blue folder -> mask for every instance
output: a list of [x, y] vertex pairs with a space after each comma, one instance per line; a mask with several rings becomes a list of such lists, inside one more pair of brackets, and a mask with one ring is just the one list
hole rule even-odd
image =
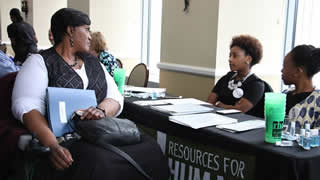
[[56, 137], [62, 136], [64, 134], [73, 131], [72, 127], [74, 127], [72, 122], [70, 122], [71, 116], [76, 110], [89, 108], [91, 106], [96, 106], [97, 104], [95, 93], [95, 91], [91, 90], [77, 89], [67, 88], [47, 87], [47, 103], [48, 123], [50, 128]]

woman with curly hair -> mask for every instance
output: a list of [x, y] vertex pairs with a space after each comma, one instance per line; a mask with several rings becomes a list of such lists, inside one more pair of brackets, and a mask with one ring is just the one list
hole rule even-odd
[[106, 69], [109, 73], [112, 77], [113, 76], [113, 72], [117, 67], [118, 69], [118, 65], [116, 61], [116, 58], [109, 52], [108, 51], [107, 45], [104, 37], [102, 33], [100, 32], [95, 32], [91, 33], [90, 49], [90, 53], [94, 55], [99, 58], [100, 62], [104, 65]]
[[251, 72], [251, 68], [261, 60], [263, 51], [262, 50], [262, 46], [258, 39], [248, 35], [234, 36], [230, 45], [229, 64], [231, 71], [229, 72], [220, 79], [214, 87], [208, 98], [208, 102], [218, 107], [229, 109], [236, 109], [248, 114], [255, 115], [255, 107], [260, 100], [262, 99], [264, 92], [265, 87], [264, 82]]

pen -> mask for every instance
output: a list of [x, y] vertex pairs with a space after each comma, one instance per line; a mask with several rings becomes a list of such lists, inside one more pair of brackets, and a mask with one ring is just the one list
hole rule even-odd
[[180, 96], [166, 96], [164, 97], [160, 98], [162, 99], [181, 99], [184, 97]]

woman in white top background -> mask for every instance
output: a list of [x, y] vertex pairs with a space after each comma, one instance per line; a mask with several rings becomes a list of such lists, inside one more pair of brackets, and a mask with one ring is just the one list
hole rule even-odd
[[[12, 109], [14, 116], [22, 122], [28, 130], [38, 138], [42, 145], [50, 148], [50, 154], [48, 159], [42, 159], [39, 168], [43, 170], [36, 170], [35, 179], [127, 179], [132, 176], [141, 179], [141, 175], [124, 160], [118, 157], [114, 154], [81, 140], [76, 142], [67, 148], [60, 145], [55, 136], [48, 127], [48, 123], [46, 117], [46, 91], [47, 87], [59, 87], [85, 89], [93, 89], [96, 93], [98, 107], [91, 107], [85, 110], [81, 118], [91, 120], [101, 119], [106, 116], [116, 116], [121, 113], [123, 106], [123, 97], [119, 92], [117, 87], [113, 79], [96, 57], [88, 53], [90, 45], [90, 20], [87, 15], [79, 11], [69, 8], [63, 8], [58, 11], [52, 16], [51, 23], [51, 29], [55, 43], [53, 47], [43, 51], [39, 54], [33, 54], [26, 60], [17, 76], [13, 90], [12, 101]], [[161, 154], [150, 158], [160, 162], [158, 166], [162, 165], [166, 170], [167, 166], [160, 149], [155, 142], [146, 141], [144, 137], [140, 144], [123, 147], [128, 154], [135, 156], [134, 152], [145, 153], [152, 152], [151, 154]], [[161, 166], [158, 170], [154, 171], [154, 176], [164, 176], [167, 174], [162, 172]], [[149, 163], [149, 159], [142, 159], [141, 166], [153, 166]], [[146, 152], [136, 150], [137, 147], [141, 149], [141, 145]], [[116, 166], [111, 165], [110, 162], [115, 162]], [[125, 170], [126, 168], [127, 173], [119, 173]]]

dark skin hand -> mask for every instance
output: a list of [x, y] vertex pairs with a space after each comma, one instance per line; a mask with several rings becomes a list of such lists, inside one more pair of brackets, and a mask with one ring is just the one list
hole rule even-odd
[[56, 169], [58, 170], [62, 170], [71, 166], [73, 161], [72, 156], [68, 150], [69, 149], [67, 149], [63, 147], [58, 144], [54, 144], [50, 146], [51, 153], [49, 158], [53, 164]]
[[80, 119], [82, 120], [86, 119], [87, 120], [95, 120], [104, 118], [106, 116], [104, 112], [101, 110], [94, 107], [90, 107], [90, 108], [83, 110], [79, 110], [82, 111], [82, 114]]

